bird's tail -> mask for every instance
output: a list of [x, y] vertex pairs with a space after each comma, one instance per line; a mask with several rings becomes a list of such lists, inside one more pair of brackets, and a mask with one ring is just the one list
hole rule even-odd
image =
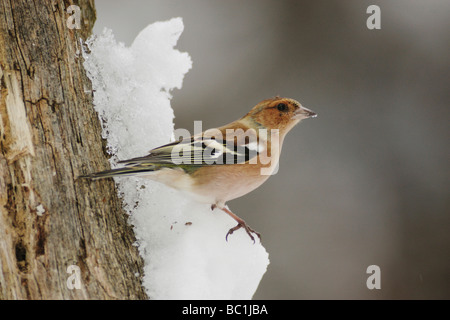
[[131, 166], [109, 170], [94, 173], [86, 175], [82, 175], [77, 178], [99, 179], [112, 177], [117, 176], [133, 176], [138, 175], [147, 174], [156, 170], [155, 166], [151, 165], [144, 166]]

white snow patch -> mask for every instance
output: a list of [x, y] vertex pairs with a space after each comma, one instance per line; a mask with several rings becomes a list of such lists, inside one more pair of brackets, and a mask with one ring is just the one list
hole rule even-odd
[[36, 208], [36, 212], [38, 216], [42, 216], [45, 212], [45, 209], [42, 204], [39, 204]]
[[[116, 179], [119, 191], [124, 200], [125, 207], [131, 216], [131, 222], [134, 226], [140, 252], [145, 262], [144, 285], [151, 299], [251, 299], [269, 263], [267, 251], [258, 242], [254, 245], [243, 229], [236, 232], [225, 242], [225, 234], [237, 223], [219, 209], [212, 211], [209, 205], [201, 204], [162, 184], [142, 178], [126, 177]], [[150, 149], [169, 142], [173, 136], [173, 111], [170, 105], [170, 91], [174, 88], [181, 88], [184, 76], [192, 65], [189, 55], [173, 49], [184, 28], [181, 17], [169, 21], [153, 23], [140, 32], [130, 47], [117, 43], [111, 30], [105, 29], [101, 35], [91, 37], [87, 43], [90, 53], [84, 53], [85, 67], [94, 89], [94, 104], [103, 125], [103, 137], [108, 139], [108, 149], [112, 156], [111, 161], [113, 168], [117, 160], [146, 155]]]

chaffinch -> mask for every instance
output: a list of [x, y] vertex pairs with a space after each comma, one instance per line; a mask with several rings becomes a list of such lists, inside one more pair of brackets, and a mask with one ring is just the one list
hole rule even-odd
[[79, 178], [97, 179], [118, 176], [130, 176], [139, 175], [165, 184], [188, 194], [198, 201], [211, 204], [211, 209], [219, 208], [232, 217], [238, 224], [227, 232], [226, 238], [238, 229], [243, 228], [254, 242], [252, 233], [261, 238], [259, 233], [248, 226], [245, 221], [229, 210], [225, 205], [227, 201], [243, 196], [260, 186], [276, 170], [284, 137], [297, 124], [303, 119], [317, 116], [314, 112], [304, 107], [294, 99], [277, 97], [264, 100], [255, 106], [242, 118], [221, 127], [207, 130], [199, 134], [187, 137], [151, 150], [147, 156], [120, 161], [125, 167], [84, 175]]

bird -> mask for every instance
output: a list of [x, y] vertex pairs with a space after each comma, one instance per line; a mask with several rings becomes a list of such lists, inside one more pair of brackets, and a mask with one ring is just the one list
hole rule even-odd
[[255, 243], [255, 234], [261, 242], [261, 234], [253, 229], [241, 218], [234, 213], [226, 206], [227, 202], [245, 195], [259, 187], [276, 171], [284, 139], [287, 133], [303, 119], [317, 117], [316, 113], [309, 109], [304, 107], [294, 99], [277, 96], [262, 101], [257, 104], [245, 115], [239, 119], [223, 126], [206, 130], [198, 134], [186, 137], [150, 150], [148, 155], [120, 161], [123, 167], [79, 176], [78, 178], [97, 179], [121, 176], [142, 176], [159, 182], [187, 194], [197, 201], [211, 205], [211, 210], [218, 208], [225, 212], [237, 222], [236, 226], [228, 230], [225, 237], [227, 242], [229, 236], [241, 228], [245, 230], [251, 240]]

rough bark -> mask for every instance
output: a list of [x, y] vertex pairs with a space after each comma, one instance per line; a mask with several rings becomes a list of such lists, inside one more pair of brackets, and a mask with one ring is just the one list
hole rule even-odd
[[[0, 0], [0, 233], [0, 299], [144, 299], [146, 295], [141, 284], [143, 263], [134, 244], [135, 239], [112, 181], [90, 182], [75, 179], [80, 174], [109, 168], [98, 118], [92, 104], [92, 88], [82, 65], [81, 40], [89, 35], [95, 20], [94, 0], [67, 1], [35, 0]], [[81, 29], [69, 29], [67, 7], [74, 4], [81, 8]], [[71, 264], [80, 268], [81, 289], [69, 289], [67, 281], [73, 273], [66, 273]]]

